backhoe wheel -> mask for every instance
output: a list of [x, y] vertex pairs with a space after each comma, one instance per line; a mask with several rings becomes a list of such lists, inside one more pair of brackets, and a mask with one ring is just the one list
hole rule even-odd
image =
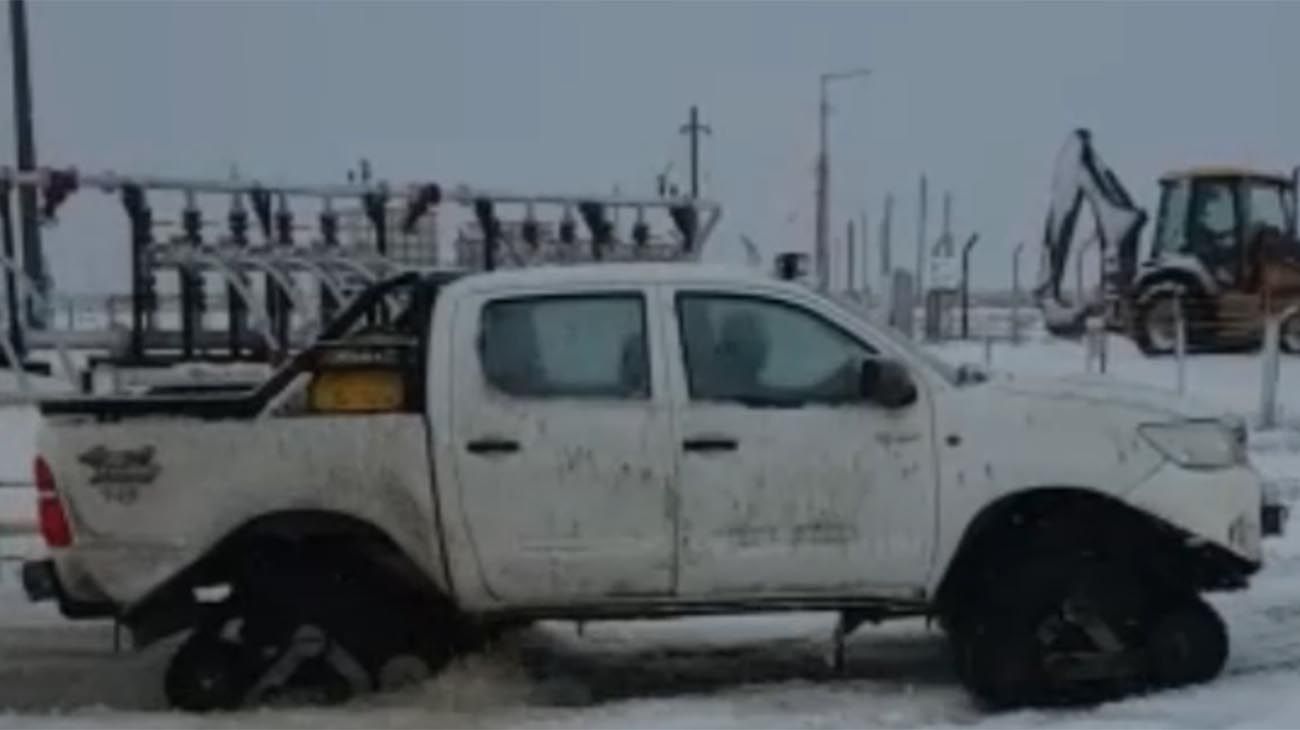
[[1141, 673], [1140, 654], [1133, 648], [1140, 640], [1146, 601], [1145, 589], [1126, 570], [1095, 555], [1071, 554], [1037, 556], [1008, 567], [996, 584], [987, 587], [979, 608], [961, 624], [953, 643], [958, 663], [958, 675], [976, 697], [992, 708], [1001, 709], [1029, 705], [1049, 705], [1099, 702], [1119, 695], [1137, 684]]
[[1140, 295], [1137, 302], [1134, 334], [1137, 345], [1148, 356], [1170, 355], [1175, 352], [1177, 341], [1177, 317], [1178, 299], [1182, 299], [1183, 319], [1187, 334], [1186, 344], [1190, 347], [1193, 338], [1191, 324], [1200, 310], [1199, 301], [1184, 285], [1171, 282], [1156, 286]]
[[1226, 627], [1217, 612], [1198, 596], [1190, 596], [1176, 603], [1153, 622], [1147, 641], [1147, 658], [1152, 682], [1158, 687], [1178, 687], [1207, 682], [1215, 677], [1222, 671], [1227, 659], [1229, 642]]

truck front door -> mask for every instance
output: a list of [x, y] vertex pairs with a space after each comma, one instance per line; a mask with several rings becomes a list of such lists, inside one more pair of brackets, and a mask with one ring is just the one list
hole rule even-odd
[[655, 316], [639, 286], [583, 294], [537, 291], [458, 298], [454, 317], [457, 343], [476, 343], [452, 355], [454, 463], [458, 506], [488, 593], [514, 605], [609, 601], [669, 593], [675, 564], [673, 466], [666, 382], [662, 364], [656, 362]]
[[936, 491], [929, 388], [917, 374], [918, 401], [893, 411], [864, 401], [858, 381], [862, 360], [878, 356], [872, 344], [832, 316], [777, 292], [744, 294], [684, 288], [675, 293], [676, 342], [671, 344], [674, 404], [679, 441], [680, 541], [679, 593], [686, 597], [752, 599], [825, 595], [852, 595], [909, 598], [922, 586], [928, 570], [934, 530]]

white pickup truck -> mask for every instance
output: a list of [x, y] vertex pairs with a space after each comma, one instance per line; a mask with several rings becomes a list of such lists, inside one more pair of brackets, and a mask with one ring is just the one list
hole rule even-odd
[[951, 637], [958, 675], [977, 696], [994, 705], [1097, 699], [1129, 690], [1206, 681], [1221, 671], [1228, 649], [1225, 627], [1200, 592], [1242, 588], [1261, 564], [1261, 536], [1281, 524], [1246, 456], [1244, 426], [1162, 392], [1088, 380], [1038, 381], [991, 377], [946, 365], [853, 309], [798, 285], [701, 265], [607, 264], [472, 275], [400, 277], [367, 291], [308, 349], [250, 391], [47, 401], [36, 466], [40, 524], [52, 556], [24, 567], [30, 597], [57, 600], [68, 617], [113, 617], [131, 630], [138, 646], [189, 630], [165, 676], [167, 695], [179, 707], [204, 711], [272, 700], [333, 699], [426, 676], [497, 629], [537, 618], [583, 620], [791, 610], [840, 611], [839, 638], [866, 620], [924, 616], [937, 619]]

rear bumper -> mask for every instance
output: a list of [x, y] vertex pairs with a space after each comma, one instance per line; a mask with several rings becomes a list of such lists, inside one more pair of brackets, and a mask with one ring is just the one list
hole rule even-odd
[[36, 602], [43, 602], [57, 599], [58, 592], [57, 585], [57, 575], [50, 560], [24, 562], [21, 567], [21, 580], [24, 591], [29, 601]]
[[34, 602], [57, 601], [61, 614], [70, 619], [86, 619], [114, 617], [116, 613], [113, 605], [106, 602], [90, 602], [77, 600], [70, 597], [62, 586], [54, 562], [49, 559], [22, 563], [21, 578], [24, 591], [30, 601]]

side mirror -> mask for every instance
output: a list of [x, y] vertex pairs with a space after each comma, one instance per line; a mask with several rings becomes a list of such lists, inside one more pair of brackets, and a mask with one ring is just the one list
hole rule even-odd
[[918, 399], [918, 391], [907, 370], [896, 361], [885, 359], [867, 359], [862, 362], [859, 380], [859, 392], [863, 399], [889, 409], [900, 409], [912, 405]]

